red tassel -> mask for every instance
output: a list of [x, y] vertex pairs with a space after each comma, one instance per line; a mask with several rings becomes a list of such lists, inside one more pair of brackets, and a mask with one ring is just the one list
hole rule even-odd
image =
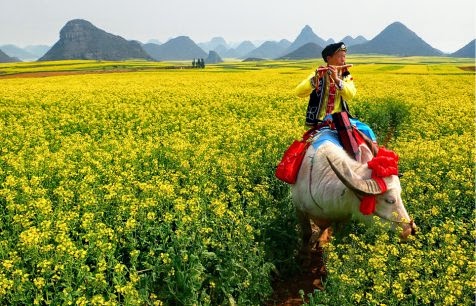
[[364, 196], [361, 201], [360, 206], [360, 212], [365, 215], [369, 215], [373, 213], [375, 210], [376, 202], [376, 198], [374, 195], [370, 195], [368, 196]]
[[[383, 178], [391, 175], [398, 175], [398, 155], [394, 152], [381, 147], [376, 155], [372, 160], [368, 162], [368, 168], [372, 170], [372, 174], [371, 176], [377, 183], [381, 189], [382, 193], [386, 192], [387, 188], [386, 184]], [[371, 214], [375, 211], [376, 203], [376, 195], [370, 195], [368, 196], [364, 196], [361, 200], [360, 206], [360, 210], [362, 214], [367, 215]]]
[[368, 168], [373, 169], [372, 177], [384, 177], [392, 175], [398, 175], [398, 156], [394, 151], [388, 150], [383, 147], [380, 147], [378, 152], [376, 157], [375, 157], [370, 161], [368, 163]]

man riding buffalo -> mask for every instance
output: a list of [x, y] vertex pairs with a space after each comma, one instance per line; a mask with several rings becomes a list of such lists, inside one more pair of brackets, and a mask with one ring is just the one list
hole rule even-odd
[[[346, 58], [347, 48], [343, 42], [327, 45], [322, 52], [322, 57], [328, 66], [322, 66], [312, 73], [297, 86], [295, 90], [296, 95], [300, 97], [309, 97], [309, 101], [306, 113], [306, 126], [312, 128], [320, 123], [331, 120], [331, 114], [343, 111], [349, 113], [347, 101], [352, 100], [357, 91], [353, 81], [353, 78], [348, 69], [351, 65], [346, 65]], [[352, 117], [349, 122], [361, 131], [374, 142], [376, 142], [376, 136], [369, 126]]]
[[346, 55], [347, 49], [344, 43], [340, 42], [325, 47], [322, 52], [322, 56], [327, 65], [320, 67], [300, 83], [295, 90], [299, 97], [310, 96], [306, 114], [306, 124], [309, 128], [300, 141], [296, 140], [285, 153], [276, 170], [276, 176], [291, 185], [292, 198], [300, 221], [304, 244], [311, 235], [310, 218], [320, 229], [322, 235], [332, 223], [354, 219], [371, 224], [375, 215], [395, 229], [399, 228], [401, 237], [405, 238], [415, 232], [416, 226], [405, 209], [401, 194], [401, 189], [398, 170], [398, 156], [395, 152], [377, 146], [375, 135], [369, 126], [350, 116], [347, 102], [355, 96], [356, 90], [353, 79], [348, 69], [351, 65], [346, 65]]

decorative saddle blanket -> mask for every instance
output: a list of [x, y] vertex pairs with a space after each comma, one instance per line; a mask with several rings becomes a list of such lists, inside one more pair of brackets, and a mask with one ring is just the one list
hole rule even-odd
[[320, 130], [312, 137], [311, 143], [312, 147], [316, 150], [323, 144], [328, 141], [333, 143], [338, 146], [343, 147], [339, 139], [338, 131], [327, 128], [324, 128]]
[[[322, 125], [309, 130], [304, 134], [302, 140], [295, 140], [286, 151], [276, 169], [275, 174], [278, 179], [290, 184], [294, 184], [296, 180], [303, 158], [307, 149], [311, 144], [316, 151], [325, 142], [330, 142], [342, 148], [357, 161], [362, 162], [376, 155], [378, 149], [369, 138], [368, 145], [367, 154], [362, 154], [361, 144], [366, 144], [365, 135], [356, 128], [352, 127], [346, 113], [342, 112], [331, 115], [334, 119], [333, 123], [328, 122]], [[375, 154], [372, 155], [371, 149], [376, 147]]]

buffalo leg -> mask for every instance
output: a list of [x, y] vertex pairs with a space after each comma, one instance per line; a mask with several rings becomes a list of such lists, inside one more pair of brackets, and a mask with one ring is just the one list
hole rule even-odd
[[331, 226], [331, 222], [327, 220], [323, 219], [313, 218], [313, 223], [320, 229], [318, 238], [319, 246], [321, 247], [326, 244], [329, 240], [332, 233], [330, 226]]
[[301, 248], [299, 254], [299, 259], [303, 266], [310, 266], [310, 248], [309, 244], [312, 234], [312, 230], [310, 220], [308, 216], [303, 212], [297, 209], [297, 217], [299, 222], [301, 235]]

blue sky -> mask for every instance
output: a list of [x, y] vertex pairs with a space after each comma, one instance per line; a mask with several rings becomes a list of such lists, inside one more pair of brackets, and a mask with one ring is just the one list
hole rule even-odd
[[205, 42], [216, 36], [221, 36], [228, 42], [238, 42], [244, 40], [260, 41], [286, 39], [293, 41], [305, 25], [311, 26], [315, 33], [325, 39], [332, 38], [338, 41], [348, 34], [354, 37], [361, 35], [370, 40], [393, 21], [400, 21], [431, 45], [444, 52], [454, 52], [476, 37], [475, 17], [476, 13], [476, 1], [472, 0], [402, 0], [396, 1], [374, 0], [342, 0], [338, 1], [304, 0], [300, 1], [268, 0], [204, 0], [200, 1], [188, 0], [46, 0], [0, 0], [0, 45], [12, 43], [21, 46], [36, 44], [46, 44], [51, 45], [58, 40], [61, 27], [69, 20], [79, 18], [88, 20], [98, 27], [127, 39], [133, 39], [145, 42], [151, 39], [157, 39], [163, 42], [180, 35], [187, 35], [196, 42]]

